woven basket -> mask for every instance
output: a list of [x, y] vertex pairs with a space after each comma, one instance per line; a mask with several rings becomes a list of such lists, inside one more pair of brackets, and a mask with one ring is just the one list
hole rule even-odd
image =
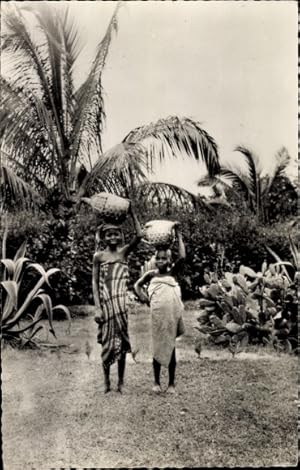
[[174, 236], [174, 226], [176, 222], [165, 220], [154, 220], [148, 222], [145, 226], [143, 232], [143, 238], [149, 243], [156, 246], [164, 245], [168, 245], [172, 243]]
[[90, 198], [83, 197], [82, 201], [88, 204], [104, 218], [103, 219], [116, 221], [125, 220], [130, 206], [130, 202], [128, 199], [122, 198], [113, 194], [103, 192], [96, 194]]

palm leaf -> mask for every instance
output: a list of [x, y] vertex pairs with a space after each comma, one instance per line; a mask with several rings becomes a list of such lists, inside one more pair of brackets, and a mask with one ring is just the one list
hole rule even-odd
[[42, 201], [42, 197], [22, 179], [13, 172], [9, 167], [5, 165], [0, 165], [0, 193], [4, 206], [9, 205], [14, 205], [21, 208], [28, 208], [34, 206], [38, 206]]
[[142, 143], [147, 146], [148, 156], [148, 163], [151, 170], [153, 166], [153, 160], [157, 158], [164, 159], [169, 152], [175, 156], [182, 154], [186, 154], [198, 160], [204, 160], [209, 174], [213, 175], [219, 171], [219, 159], [217, 145], [213, 139], [205, 130], [201, 128], [199, 123], [187, 118], [179, 118], [175, 115], [144, 126], [138, 127], [130, 132], [123, 140], [123, 142], [130, 143]]
[[136, 192], [136, 197], [138, 201], [143, 201], [147, 204], [157, 205], [158, 207], [167, 209], [172, 207], [177, 208], [183, 207], [195, 210], [193, 209], [200, 207], [208, 209], [207, 204], [202, 199], [190, 192], [173, 184], [158, 182], [145, 182], [140, 184]]
[[267, 177], [265, 180], [265, 186], [263, 190], [263, 195], [266, 199], [272, 188], [274, 183], [279, 177], [284, 175], [287, 167], [291, 160], [291, 158], [286, 148], [282, 147], [276, 154], [275, 156], [276, 162], [275, 167], [271, 176], [267, 175]]
[[140, 183], [146, 179], [146, 163], [145, 148], [140, 144], [122, 143], [113, 147], [99, 158], [92, 169], [83, 182], [79, 192], [80, 198], [94, 186], [96, 181], [100, 182], [101, 189], [121, 195], [120, 192], [127, 196], [132, 193], [135, 187]]
[[257, 188], [258, 176], [257, 171], [258, 159], [254, 153], [250, 150], [247, 148], [243, 146], [239, 146], [235, 148], [235, 151], [242, 153], [245, 158], [248, 167], [249, 177], [249, 186], [251, 191], [255, 196], [257, 193]]
[[76, 93], [76, 108], [74, 112], [73, 129], [72, 136], [70, 141], [73, 151], [73, 166], [78, 158], [80, 148], [83, 143], [85, 151], [89, 150], [87, 142], [95, 147], [96, 154], [101, 152], [102, 150], [100, 137], [105, 116], [104, 112], [102, 86], [101, 87], [102, 74], [108, 54], [113, 34], [118, 29], [117, 18], [118, 11], [120, 7], [119, 2], [113, 14], [105, 34], [103, 38], [97, 47], [96, 55], [89, 74], [87, 78]]

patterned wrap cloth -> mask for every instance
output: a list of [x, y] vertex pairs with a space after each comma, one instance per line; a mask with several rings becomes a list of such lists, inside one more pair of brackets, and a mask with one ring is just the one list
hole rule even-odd
[[131, 351], [128, 330], [128, 319], [126, 302], [127, 297], [128, 268], [127, 263], [119, 261], [109, 262], [101, 264], [99, 279], [99, 289], [100, 303], [102, 314], [102, 318], [103, 322], [99, 326], [98, 341], [102, 346], [102, 359], [104, 367], [108, 367], [116, 361], [120, 359], [121, 355]]
[[152, 333], [153, 357], [163, 366], [168, 367], [175, 345], [176, 337], [184, 334], [184, 327], [182, 315], [184, 308], [181, 298], [181, 292], [180, 287], [173, 276], [164, 276], [162, 277], [156, 276], [151, 279], [148, 289], [151, 310], [152, 322]]

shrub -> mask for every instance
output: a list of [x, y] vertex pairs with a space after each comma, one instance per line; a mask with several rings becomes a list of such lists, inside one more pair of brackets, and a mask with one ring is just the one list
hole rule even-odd
[[[49, 324], [49, 330], [55, 337], [55, 332], [53, 326], [53, 316], [55, 311], [60, 310], [64, 312], [70, 320], [70, 314], [68, 309], [63, 305], [59, 305], [53, 306], [51, 297], [44, 287], [46, 283], [50, 288], [49, 278], [59, 270], [55, 268], [45, 271], [42, 266], [36, 263], [30, 263], [29, 258], [25, 257], [26, 248], [26, 244], [23, 243], [13, 259], [7, 258], [3, 258], [1, 262], [3, 266], [3, 276], [1, 298], [3, 307], [1, 313], [1, 339], [15, 346], [37, 345], [33, 339], [36, 334], [45, 326], [40, 324], [46, 313]], [[34, 271], [38, 276], [30, 277], [33, 282], [29, 290], [24, 281], [28, 270]]]
[[216, 273], [205, 274], [207, 285], [201, 288], [200, 291], [203, 297], [200, 301], [200, 313], [198, 319], [199, 325], [198, 330], [208, 336], [209, 340], [215, 344], [228, 346], [234, 354], [240, 346], [244, 346], [250, 343], [272, 344], [275, 348], [290, 351], [297, 351], [297, 307], [296, 284], [289, 277], [282, 263], [268, 264], [264, 262], [260, 272], [257, 273], [249, 267], [241, 266], [238, 274], [226, 273], [220, 280]]
[[[257, 225], [255, 218], [248, 214], [239, 215], [236, 211], [217, 209], [209, 212], [205, 210], [188, 210], [148, 208], [136, 206], [142, 224], [151, 219], [167, 218], [180, 221], [186, 246], [187, 258], [179, 279], [184, 300], [199, 298], [199, 286], [205, 283], [204, 276], [206, 272], [218, 272], [220, 277], [224, 271], [238, 272], [240, 264], [248, 266], [257, 271], [265, 259], [270, 263], [272, 256], [266, 248], [266, 244], [284, 259], [290, 260], [288, 233], [292, 230], [295, 234], [297, 228], [291, 229], [285, 224], [270, 226]], [[72, 209], [63, 214], [46, 214], [42, 212], [38, 214], [21, 213], [9, 216], [10, 228], [8, 244], [8, 252], [12, 256], [21, 241], [27, 240], [28, 256], [48, 269], [55, 264], [61, 271], [53, 276], [52, 283], [54, 287], [54, 300], [68, 305], [93, 303], [92, 288], [92, 259], [95, 248], [94, 234], [101, 220], [91, 209], [83, 207], [76, 212]], [[132, 289], [134, 283], [140, 275], [142, 265], [154, 254], [155, 248], [141, 242], [128, 259], [130, 273], [129, 288]], [[125, 221], [124, 228], [126, 242], [132, 237], [132, 221]], [[176, 258], [176, 243], [173, 252]]]

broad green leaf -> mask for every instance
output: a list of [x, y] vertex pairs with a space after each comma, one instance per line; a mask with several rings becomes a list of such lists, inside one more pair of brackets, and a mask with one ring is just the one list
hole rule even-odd
[[224, 275], [226, 280], [231, 284], [233, 283], [233, 274], [230, 272], [225, 272]]
[[200, 307], [203, 308], [207, 306], [215, 306], [216, 304], [214, 300], [202, 299], [200, 299], [199, 304]]
[[13, 278], [15, 272], [16, 266], [14, 262], [10, 259], [2, 259], [1, 262], [5, 267], [7, 271], [9, 278]]
[[25, 300], [18, 310], [15, 315], [5, 326], [5, 328], [11, 328], [20, 320], [22, 316], [26, 311], [32, 301], [36, 296], [37, 293], [44, 282], [44, 277], [41, 277], [37, 282], [36, 284], [28, 294]]
[[263, 276], [267, 270], [268, 266], [265, 260], [262, 264], [262, 267], [261, 269]]
[[36, 263], [30, 263], [28, 266], [28, 268], [32, 268], [39, 272], [44, 279], [46, 282], [47, 274], [45, 270], [40, 264]]
[[17, 330], [13, 330], [5, 329], [5, 332], [8, 333], [12, 332], [18, 334], [19, 334], [23, 333], [29, 329], [30, 329], [34, 326], [43, 319], [40, 319], [42, 318], [38, 319], [25, 326], [24, 327]]
[[294, 267], [292, 263], [283, 261], [278, 262], [274, 263], [274, 266], [287, 266]]
[[245, 314], [243, 310], [242, 309], [242, 313], [240, 310], [240, 306], [238, 309], [235, 305], [232, 309], [231, 313], [233, 318], [234, 318], [235, 323], [241, 325], [244, 323], [245, 319]]
[[209, 321], [210, 319], [211, 324], [212, 324], [217, 328], [224, 328], [225, 326], [224, 322], [218, 317], [215, 315], [211, 315]]
[[18, 258], [15, 264], [15, 271], [13, 279], [17, 282], [20, 280], [20, 275], [21, 277], [23, 267], [26, 262], [29, 261], [29, 258], [23, 257], [19, 258]]
[[49, 277], [56, 273], [60, 271], [60, 269], [56, 268], [52, 268], [48, 270], [46, 274], [46, 280], [47, 284], [51, 287], [49, 280]]
[[14, 262], [16, 262], [19, 258], [23, 258], [25, 255], [27, 246], [27, 242], [26, 241], [22, 243], [22, 244], [17, 251], [14, 257]]
[[11, 300], [12, 303], [14, 307], [17, 307], [18, 297], [18, 287], [16, 282], [11, 280], [7, 280], [9, 281], [5, 281], [1, 282], [1, 284], [6, 291]]
[[257, 273], [255, 271], [248, 267], [241, 265], [240, 268], [240, 274], [245, 275], [246, 275], [251, 278], [255, 278], [257, 277]]
[[34, 330], [33, 328], [32, 334], [31, 332], [28, 338], [30, 340], [40, 331], [43, 329], [45, 329], [44, 325], [38, 325]]
[[238, 273], [236, 276], [236, 278], [237, 282], [242, 289], [247, 293], [248, 293], [248, 288], [246, 280], [242, 274]]
[[[269, 252], [274, 258], [277, 262], [275, 266], [275, 268], [276, 270], [279, 262], [279, 264], [283, 263], [283, 261], [269, 246], [266, 246], [266, 248]], [[284, 265], [283, 267], [285, 274], [290, 282], [291, 284], [292, 282], [292, 281]]]
[[67, 334], [70, 334], [71, 328], [71, 315], [69, 309], [65, 306], [61, 304], [59, 304], [54, 307], [53, 306], [53, 311], [56, 310], [60, 310], [64, 311], [67, 317], [68, 321], [68, 327], [66, 331], [67, 331]]
[[50, 326], [50, 332], [55, 336], [53, 325], [53, 318], [52, 301], [50, 296], [44, 293], [40, 293], [42, 294], [38, 294], [36, 297], [41, 299], [45, 308], [48, 318]]
[[52, 310], [54, 311], [55, 310], [63, 310], [65, 313], [69, 321], [70, 320], [71, 322], [71, 316], [70, 311], [65, 305], [59, 304], [55, 306], [54, 306]]
[[35, 314], [33, 318], [34, 322], [36, 320], [38, 320], [42, 318], [42, 314], [45, 308], [43, 303], [37, 307]]
[[222, 294], [222, 290], [219, 286], [215, 284], [211, 284], [207, 290], [207, 293], [212, 299], [216, 299], [218, 295]]
[[234, 321], [230, 321], [232, 322], [227, 323], [225, 327], [230, 333], [234, 333], [235, 334], [241, 331], [242, 330], [242, 326], [239, 324], [234, 322]]

